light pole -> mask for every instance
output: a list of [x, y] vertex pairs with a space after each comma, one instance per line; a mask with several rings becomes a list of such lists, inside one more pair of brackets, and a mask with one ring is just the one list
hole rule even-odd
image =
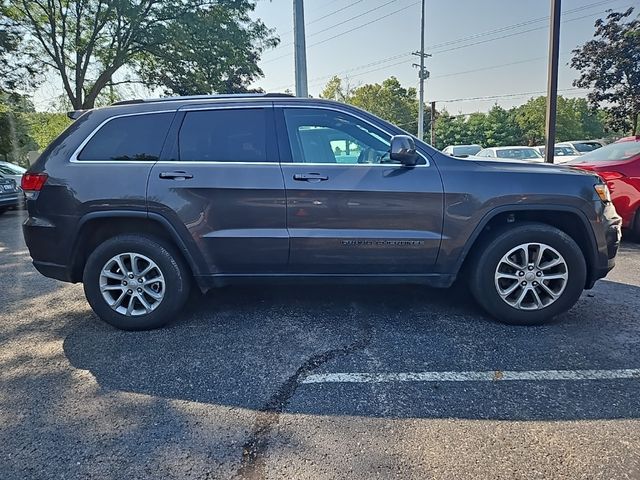
[[551, 0], [550, 32], [549, 39], [548, 78], [547, 89], [546, 128], [545, 159], [546, 163], [554, 163], [554, 158], [556, 131], [557, 95], [559, 53], [560, 20], [561, 14], [561, 0]]
[[304, 7], [303, 0], [293, 0], [294, 39], [295, 59], [295, 92], [297, 97], [308, 97], [307, 71], [306, 56], [305, 30], [304, 19]]

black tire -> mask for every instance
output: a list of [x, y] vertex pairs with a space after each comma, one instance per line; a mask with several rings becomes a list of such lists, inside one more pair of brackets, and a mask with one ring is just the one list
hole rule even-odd
[[[478, 246], [469, 269], [469, 283], [472, 294], [483, 309], [493, 317], [502, 322], [517, 325], [538, 325], [549, 321], [559, 314], [569, 310], [578, 300], [585, 286], [587, 272], [585, 258], [580, 248], [571, 237], [558, 229], [545, 224], [527, 223], [505, 228], [495, 233], [493, 237]], [[564, 259], [568, 276], [564, 289], [554, 302], [535, 310], [523, 310], [510, 305], [501, 297], [496, 286], [496, 270], [503, 256], [519, 245], [538, 242], [545, 244], [556, 250]]]
[[[83, 276], [84, 289], [87, 300], [96, 314], [104, 321], [117, 328], [124, 330], [148, 330], [162, 327], [171, 321], [183, 306], [189, 294], [191, 280], [188, 270], [181, 257], [173, 247], [156, 238], [143, 235], [126, 234], [109, 239], [97, 247], [90, 255], [85, 265]], [[100, 284], [100, 275], [103, 268], [110, 259], [125, 252], [130, 252], [145, 256], [153, 261], [158, 267], [164, 278], [164, 296], [156, 308], [148, 313], [134, 316], [130, 316], [117, 312], [111, 308], [101, 293]]]

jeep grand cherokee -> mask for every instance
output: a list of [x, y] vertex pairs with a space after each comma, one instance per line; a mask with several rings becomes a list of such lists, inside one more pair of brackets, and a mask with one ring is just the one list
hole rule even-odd
[[606, 186], [597, 175], [565, 167], [490, 159], [457, 159], [446, 155], [375, 116], [346, 104], [274, 94], [255, 95], [192, 97], [128, 101], [84, 112], [42, 155], [22, 179], [29, 212], [23, 231], [35, 266], [43, 275], [69, 282], [83, 282], [87, 300], [100, 318], [119, 328], [134, 330], [160, 327], [175, 318], [193, 286], [203, 291], [227, 284], [250, 281], [406, 282], [446, 288], [462, 275], [478, 303], [491, 315], [507, 323], [528, 324], [541, 323], [572, 307], [582, 292], [612, 269], [620, 237], [620, 223]]

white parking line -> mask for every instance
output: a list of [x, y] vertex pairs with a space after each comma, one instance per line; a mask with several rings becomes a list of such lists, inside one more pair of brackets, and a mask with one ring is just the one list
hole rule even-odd
[[312, 374], [302, 380], [303, 384], [326, 383], [373, 383], [396, 382], [461, 382], [478, 381], [482, 382], [505, 381], [525, 381], [548, 380], [576, 381], [593, 380], [640, 379], [640, 369], [619, 369], [615, 370], [551, 370], [529, 371], [462, 371], [388, 373], [338, 373]]

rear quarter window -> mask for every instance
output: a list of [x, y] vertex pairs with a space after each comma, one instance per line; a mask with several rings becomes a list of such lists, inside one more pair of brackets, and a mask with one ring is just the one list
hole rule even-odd
[[154, 161], [159, 159], [163, 144], [170, 126], [174, 112], [166, 113], [141, 114], [113, 118], [103, 125], [89, 140], [77, 157], [80, 161]]

